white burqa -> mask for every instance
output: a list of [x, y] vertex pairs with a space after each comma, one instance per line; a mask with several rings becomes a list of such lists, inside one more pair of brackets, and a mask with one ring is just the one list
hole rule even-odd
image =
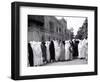
[[88, 43], [86, 39], [82, 40], [79, 42], [78, 48], [79, 54], [79, 58], [87, 58], [88, 52], [88, 47], [87, 43]]
[[60, 46], [58, 42], [59, 41], [54, 41], [55, 53], [55, 60], [58, 61], [60, 56], [60, 52], [61, 52]]
[[35, 66], [43, 64], [43, 61], [41, 48], [41, 42], [36, 42], [34, 41], [30, 44], [32, 44], [32, 46], [34, 57], [34, 65], [37, 65]]
[[65, 60], [69, 60], [70, 58], [70, 54], [69, 47], [71, 46], [69, 42], [70, 41], [65, 41]]
[[47, 58], [48, 63], [50, 60], [50, 53], [49, 48], [50, 42], [48, 41], [47, 40], [45, 46], [46, 44], [46, 48], [47, 52], [46, 50]]

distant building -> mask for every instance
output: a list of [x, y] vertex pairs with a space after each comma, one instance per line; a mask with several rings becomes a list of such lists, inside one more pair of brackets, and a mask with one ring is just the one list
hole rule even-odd
[[28, 15], [28, 41], [34, 41], [32, 40], [37, 41], [41, 41], [46, 40], [44, 41], [53, 40], [66, 40], [70, 39], [71, 34], [67, 28], [67, 21], [66, 23], [65, 19], [63, 19], [59, 20], [53, 16], [42, 16], [38, 15], [40, 16], [36, 15]]

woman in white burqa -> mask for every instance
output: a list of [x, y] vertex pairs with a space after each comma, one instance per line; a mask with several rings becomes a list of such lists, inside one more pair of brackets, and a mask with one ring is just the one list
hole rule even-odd
[[69, 42], [70, 41], [65, 41], [65, 60], [70, 60], [70, 56], [71, 52], [69, 50], [70, 46], [71, 46]]
[[55, 52], [55, 60], [58, 61], [60, 56], [61, 48], [60, 50], [60, 45], [59, 41], [55, 40], [54, 42]]
[[47, 52], [46, 50], [47, 58], [47, 62], [50, 62], [50, 53], [49, 49], [50, 41], [46, 41], [46, 44], [45, 45], [47, 49], [46, 48]]
[[42, 42], [37, 42], [33, 41], [32, 43], [32, 47], [34, 55], [34, 64], [35, 66], [42, 65], [43, 64], [43, 60], [42, 56], [41, 45], [40, 47], [41, 43]]
[[87, 59], [88, 55], [88, 43], [86, 39], [82, 40], [81, 39], [78, 46], [79, 54], [79, 58], [83, 59]]

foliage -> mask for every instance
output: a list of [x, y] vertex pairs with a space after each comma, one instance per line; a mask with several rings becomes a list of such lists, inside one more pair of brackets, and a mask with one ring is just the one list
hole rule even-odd
[[78, 31], [76, 36], [74, 37], [77, 39], [81, 39], [88, 38], [88, 24], [87, 17], [82, 26], [83, 27], [80, 27]]

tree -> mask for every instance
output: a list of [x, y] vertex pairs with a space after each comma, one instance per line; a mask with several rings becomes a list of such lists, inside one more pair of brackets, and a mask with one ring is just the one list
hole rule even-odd
[[83, 27], [80, 27], [78, 31], [76, 36], [74, 37], [77, 39], [81, 39], [88, 38], [88, 27], [87, 29], [88, 25], [87, 21], [88, 23], [87, 17], [82, 26]]

